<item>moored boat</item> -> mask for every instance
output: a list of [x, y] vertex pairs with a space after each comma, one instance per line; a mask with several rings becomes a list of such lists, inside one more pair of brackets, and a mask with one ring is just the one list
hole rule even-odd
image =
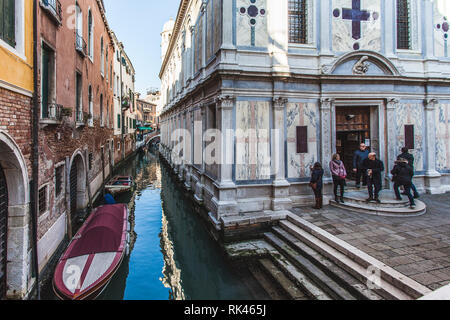
[[133, 180], [131, 176], [117, 176], [112, 179], [105, 187], [106, 190], [113, 195], [121, 194], [122, 193], [132, 191], [134, 185]]
[[61, 258], [57, 265], [53, 279], [53, 288], [56, 295], [63, 300], [89, 300], [97, 298], [103, 291], [119, 268], [124, 258], [128, 254], [129, 238], [128, 209], [126, 205], [122, 204], [101, 206], [94, 211], [72, 240], [63, 256]]

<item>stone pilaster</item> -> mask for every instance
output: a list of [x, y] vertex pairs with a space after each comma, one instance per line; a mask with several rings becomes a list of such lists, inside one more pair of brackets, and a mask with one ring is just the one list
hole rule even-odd
[[424, 150], [425, 166], [425, 189], [427, 193], [436, 194], [442, 193], [440, 182], [441, 175], [436, 169], [436, 117], [435, 113], [438, 102], [437, 99], [429, 98], [424, 101], [425, 109], [425, 146]]
[[190, 141], [186, 141], [187, 143], [187, 147], [185, 151], [186, 153], [186, 160], [185, 187], [189, 190], [193, 189], [192, 188], [191, 181], [192, 176], [193, 154], [192, 150], [193, 150], [194, 137], [193, 132], [193, 111], [191, 108], [187, 113], [186, 126], [187, 130], [189, 133], [188, 137]]
[[[396, 149], [397, 145], [396, 143], [388, 143], [397, 141], [397, 136], [396, 123], [395, 119], [396, 109], [398, 106], [399, 100], [395, 98], [387, 99], [386, 110], [386, 114], [387, 120], [386, 118], [387, 128], [387, 142], [388, 140], [387, 149], [387, 159], [386, 168], [393, 168], [395, 164], [396, 158], [400, 151]], [[392, 184], [391, 177], [392, 179], [392, 175], [388, 169], [388, 176], [390, 180], [390, 184]]]
[[221, 217], [233, 215], [237, 215], [239, 212], [237, 206], [237, 189], [233, 179], [234, 147], [233, 117], [233, 111], [235, 104], [235, 98], [228, 95], [221, 95], [216, 100], [218, 116], [218, 127], [221, 131], [220, 146], [220, 155], [219, 174], [218, 181], [214, 184], [218, 191], [217, 196], [212, 199], [212, 201], [217, 209], [217, 212], [210, 215], [213, 221], [217, 224]]
[[[200, 180], [198, 180], [195, 186], [195, 192], [194, 197], [197, 202], [202, 203], [204, 199], [203, 196], [203, 191], [205, 179], [204, 175], [205, 171], [205, 165], [204, 156], [205, 144], [203, 138], [202, 139], [201, 137], [201, 141], [195, 141], [195, 143], [201, 143], [202, 149], [202, 162], [200, 172]], [[206, 113], [205, 106], [201, 106], [202, 131], [202, 137], [206, 131], [206, 123], [205, 119]]]
[[324, 98], [320, 100], [321, 104], [320, 106], [321, 124], [321, 161], [325, 172], [324, 177], [324, 181], [331, 181], [331, 173], [329, 167], [329, 163], [331, 162], [333, 150], [333, 130], [335, 130], [333, 127], [332, 112], [332, 108], [333, 100], [328, 98]]
[[272, 167], [274, 178], [272, 189], [272, 211], [288, 210], [292, 208], [292, 202], [289, 191], [290, 184], [286, 179], [286, 169], [285, 165], [286, 147], [285, 140], [286, 142], [285, 131], [285, 111], [288, 100], [281, 97], [275, 97], [273, 104], [273, 120], [272, 155]]

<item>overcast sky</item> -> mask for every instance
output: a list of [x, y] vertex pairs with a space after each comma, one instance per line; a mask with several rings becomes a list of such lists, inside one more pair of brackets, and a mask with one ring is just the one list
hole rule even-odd
[[175, 19], [178, 11], [180, 0], [131, 0], [127, 1], [119, 0], [105, 0], [106, 12], [109, 25], [116, 34], [119, 40], [124, 44], [126, 53], [130, 58], [136, 71], [136, 91], [145, 94], [146, 89], [152, 87], [160, 88], [159, 74], [161, 63], [161, 50], [160, 46], [161, 40], [160, 36], [164, 23], [171, 18]]

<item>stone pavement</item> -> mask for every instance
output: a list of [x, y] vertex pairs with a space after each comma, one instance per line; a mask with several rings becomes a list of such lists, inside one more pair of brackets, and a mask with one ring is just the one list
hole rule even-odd
[[403, 274], [413, 279], [432, 290], [436, 290], [450, 283], [450, 193], [443, 195], [425, 195], [420, 199], [427, 204], [428, 208], [427, 214], [417, 217], [392, 218], [353, 213], [341, 209], [328, 206], [321, 210], [317, 210], [307, 207], [294, 208], [292, 212], [319, 227], [379, 260]]

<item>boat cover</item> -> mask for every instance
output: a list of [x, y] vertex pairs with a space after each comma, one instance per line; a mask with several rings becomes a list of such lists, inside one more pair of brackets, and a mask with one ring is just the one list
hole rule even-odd
[[93, 254], [119, 251], [125, 222], [124, 217], [124, 204], [118, 204], [116, 205], [110, 205], [99, 208], [95, 213], [95, 215], [84, 228], [81, 234], [81, 238], [75, 241], [72, 249], [67, 257], [67, 259]]

